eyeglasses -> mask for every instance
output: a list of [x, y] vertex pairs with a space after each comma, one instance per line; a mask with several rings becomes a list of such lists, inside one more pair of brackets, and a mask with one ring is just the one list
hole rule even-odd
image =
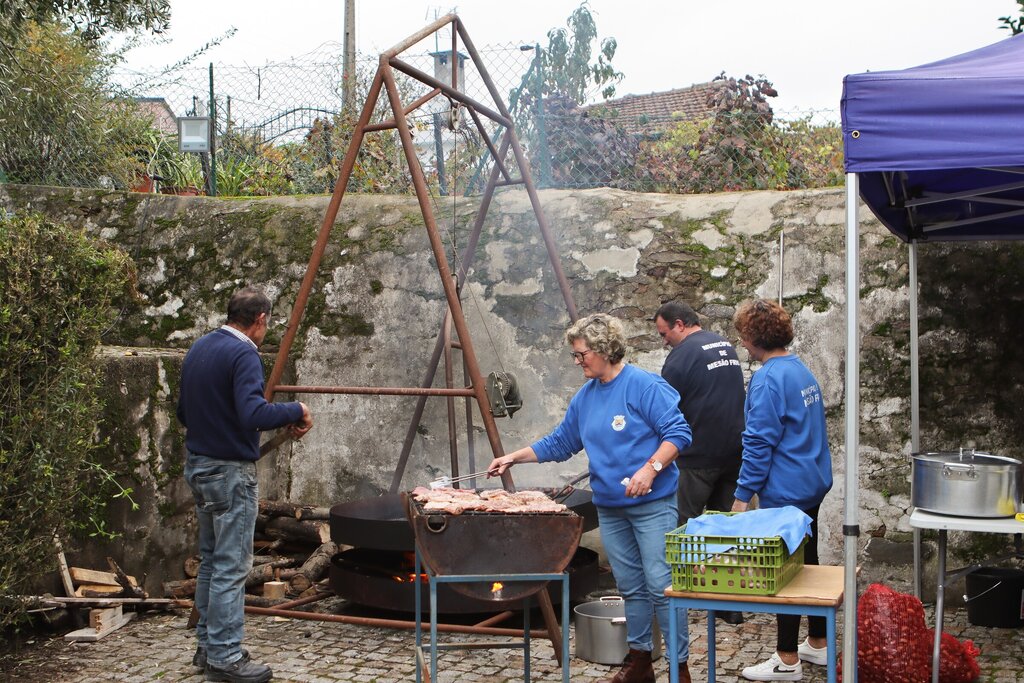
[[574, 362], [582, 363], [588, 353], [592, 353], [593, 351], [588, 349], [584, 351], [574, 351], [570, 352], [571, 357], [573, 358]]

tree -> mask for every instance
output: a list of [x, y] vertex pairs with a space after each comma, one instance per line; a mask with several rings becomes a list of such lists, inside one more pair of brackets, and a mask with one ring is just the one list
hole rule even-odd
[[598, 37], [596, 23], [586, 0], [567, 18], [567, 28], [553, 28], [548, 33], [548, 47], [539, 52], [539, 72], [536, 76], [540, 81], [542, 96], [557, 95], [568, 97], [580, 105], [588, 99], [593, 86], [602, 87], [601, 96], [606, 99], [614, 96], [616, 84], [622, 80], [623, 74], [615, 70], [611, 63], [617, 48], [617, 41], [611, 37], [600, 40], [598, 53], [594, 59], [593, 46]]
[[999, 17], [1001, 24], [1000, 28], [1010, 30], [1012, 35], [1017, 35], [1024, 32], [1024, 0], [1017, 0], [1020, 15], [1016, 19], [1011, 16]]
[[14, 52], [15, 59], [1, 66], [7, 73], [0, 86], [0, 172], [9, 182], [83, 186], [96, 186], [103, 176], [123, 187], [130, 185], [132, 177], [146, 171], [147, 135], [152, 133], [149, 121], [140, 115], [132, 99], [112, 96], [107, 86], [111, 58], [104, 54], [99, 44], [89, 41], [55, 23], [38, 24], [30, 22], [25, 25]]
[[144, 29], [157, 34], [167, 28], [170, 18], [170, 0], [0, 0], [0, 43], [12, 44], [28, 24], [54, 22], [70, 25], [86, 39], [95, 39], [110, 32]]
[[104, 507], [110, 498], [129, 495], [97, 461], [105, 448], [95, 435], [104, 410], [98, 389], [104, 378], [94, 354], [104, 332], [109, 329], [125, 302], [135, 300], [135, 269], [129, 256], [115, 247], [92, 240], [82, 231], [32, 213], [0, 216], [0, 374], [0, 500], [0, 558], [0, 630], [26, 619], [25, 606], [16, 596], [30, 592], [38, 575], [56, 566], [53, 537], [106, 535]]

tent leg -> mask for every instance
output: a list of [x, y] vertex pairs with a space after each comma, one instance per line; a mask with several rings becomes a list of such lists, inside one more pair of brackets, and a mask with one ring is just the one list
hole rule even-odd
[[[908, 247], [909, 287], [910, 358], [911, 386], [911, 453], [920, 453], [920, 399], [919, 376], [919, 347], [918, 324], [919, 320], [918, 303], [918, 250], [916, 241], [912, 239]], [[916, 527], [913, 531], [913, 556], [914, 568], [913, 585], [914, 595], [920, 600], [922, 595], [921, 532]]]
[[844, 538], [844, 590], [845, 600], [843, 610], [844, 625], [843, 670], [849, 682], [856, 683], [857, 649], [856, 635], [857, 625], [857, 562], [859, 531], [858, 520], [858, 497], [859, 425], [860, 402], [859, 393], [859, 358], [860, 344], [859, 321], [859, 224], [858, 216], [859, 196], [857, 173], [846, 173], [846, 305], [847, 328], [845, 394], [845, 491], [843, 532]]

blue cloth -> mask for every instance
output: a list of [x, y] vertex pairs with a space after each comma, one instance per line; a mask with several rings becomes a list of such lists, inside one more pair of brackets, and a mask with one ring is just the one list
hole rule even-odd
[[653, 649], [652, 632], [653, 617], [657, 615], [668, 653], [672, 647], [677, 651], [680, 663], [688, 661], [689, 644], [686, 612], [678, 615], [678, 635], [675, 643], [669, 643], [669, 603], [664, 591], [671, 583], [670, 569], [665, 557], [665, 534], [673, 530], [677, 519], [677, 512], [674, 496], [658, 499], [627, 507], [597, 507], [602, 543], [608, 557], [618, 589], [624, 599], [627, 643], [630, 648], [648, 651]]
[[[781, 537], [790, 554], [796, 551], [806, 536], [810, 535], [812, 518], [798, 508], [791, 506], [785, 506], [778, 508], [756, 509], [733, 515], [713, 514], [705, 514], [689, 520], [686, 526], [686, 534], [705, 536], [721, 536], [763, 538]], [[709, 552], [724, 552], [724, 549], [709, 549]]]
[[298, 402], [284, 403], [269, 403], [264, 398], [264, 370], [258, 351], [252, 345], [219, 328], [203, 336], [192, 345], [183, 362], [177, 416], [186, 428], [186, 447], [190, 452], [226, 460], [259, 460], [259, 432], [276, 428], [299, 421], [302, 416], [302, 409]]
[[252, 543], [258, 507], [258, 488], [255, 462], [217, 459], [189, 453], [185, 466], [185, 479], [194, 495], [199, 532], [199, 549], [201, 561], [196, 583], [195, 604], [199, 617], [196, 628], [197, 646], [206, 648], [209, 663], [220, 668], [226, 668], [242, 657], [241, 644], [244, 634], [244, 609], [245, 581], [252, 566]]
[[640, 498], [627, 498], [622, 481], [633, 476], [665, 441], [670, 442], [682, 451], [691, 443], [691, 429], [678, 409], [679, 395], [666, 381], [656, 374], [626, 364], [614, 379], [606, 383], [593, 379], [584, 384], [571, 400], [562, 422], [550, 434], [531, 445], [539, 462], [565, 461], [585, 447], [589, 461], [590, 480], [594, 505], [612, 507], [637, 505], [676, 494], [678, 468], [673, 461], [654, 478], [652, 492]]
[[751, 379], [745, 404], [746, 426], [742, 436], [743, 449], [742, 464], [734, 497], [747, 503], [754, 494], [758, 494], [761, 508], [773, 508], [792, 505], [803, 510], [819, 505], [833, 484], [831, 458], [827, 436], [824, 406], [818, 381], [796, 355], [770, 357]]

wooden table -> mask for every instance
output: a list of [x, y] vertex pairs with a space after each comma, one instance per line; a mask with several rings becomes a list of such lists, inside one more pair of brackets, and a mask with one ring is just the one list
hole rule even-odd
[[806, 565], [795, 578], [774, 596], [760, 596], [684, 591], [664, 590], [670, 601], [669, 618], [669, 637], [667, 641], [669, 656], [670, 683], [678, 683], [678, 652], [674, 645], [677, 631], [677, 608], [708, 610], [708, 682], [715, 683], [715, 614], [717, 610], [819, 616], [826, 618], [827, 627], [828, 683], [836, 683], [836, 611], [843, 601], [844, 587], [844, 566]]

